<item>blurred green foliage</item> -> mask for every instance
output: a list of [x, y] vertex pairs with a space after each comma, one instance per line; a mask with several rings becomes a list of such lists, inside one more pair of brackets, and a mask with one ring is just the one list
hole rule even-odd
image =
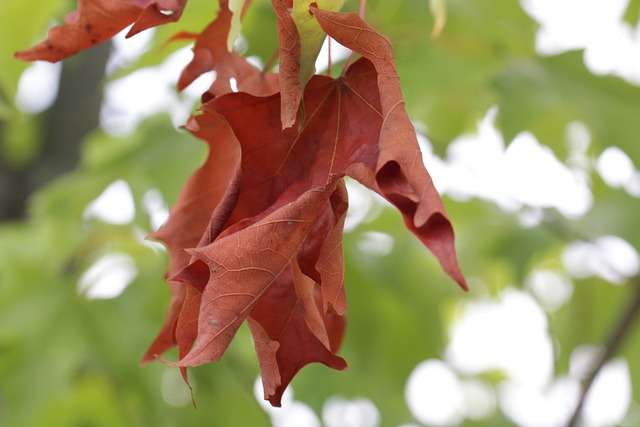
[[[166, 388], [187, 391], [160, 361], [141, 368], [138, 362], [161, 325], [170, 296], [162, 278], [167, 266], [167, 256], [142, 243], [139, 236], [151, 231], [150, 220], [142, 205], [142, 195], [157, 188], [171, 205], [184, 181], [203, 159], [204, 146], [184, 132], [173, 129], [167, 116], [150, 117], [129, 137], [110, 137], [98, 129], [84, 143], [82, 166], [51, 183], [31, 199], [29, 220], [0, 224], [0, 426], [269, 426], [269, 420], [252, 395], [258, 366], [248, 331], [244, 327], [221, 362], [191, 370], [199, 409], [168, 404], [162, 393]], [[589, 153], [593, 158], [609, 145], [619, 146], [640, 165], [637, 128], [640, 115], [640, 89], [614, 77], [597, 77], [585, 70], [580, 51], [544, 58], [534, 52], [535, 23], [515, 1], [449, 0], [447, 25], [439, 38], [431, 39], [433, 20], [426, 0], [368, 1], [367, 21], [393, 40], [410, 117], [426, 124], [436, 152], [443, 155], [449, 142], [462, 133], [472, 132], [489, 107], [499, 105], [499, 126], [508, 142], [519, 131], [530, 130], [561, 159], [566, 158], [565, 129], [569, 121], [582, 120], [594, 136]], [[456, 232], [460, 262], [472, 285], [471, 294], [461, 293], [432, 258], [406, 230], [397, 212], [386, 209], [345, 236], [346, 282], [349, 305], [349, 324], [341, 354], [351, 366], [348, 372], [333, 372], [322, 366], [307, 366], [293, 382], [296, 397], [319, 413], [327, 397], [338, 394], [348, 397], [367, 396], [379, 407], [383, 427], [415, 422], [404, 400], [404, 385], [413, 368], [424, 359], [441, 357], [448, 338], [446, 332], [448, 311], [456, 302], [497, 294], [508, 285], [521, 286], [529, 271], [542, 265], [560, 266], [560, 254], [567, 237], [549, 227], [522, 228], [514, 214], [505, 213], [492, 204], [476, 200], [461, 202], [445, 199]], [[5, 150], [19, 134], [37, 135], [37, 130], [20, 131], [26, 121], [35, 128], [38, 119], [26, 117], [12, 105], [20, 74], [28, 65], [12, 59], [12, 54], [41, 38], [48, 23], [75, 7], [73, 2], [58, 0], [3, 0], [0, 4], [0, 148]], [[571, 349], [586, 343], [600, 344], [630, 296], [630, 287], [614, 287], [597, 278], [576, 281], [573, 300], [548, 319], [557, 348], [556, 371], [566, 372]], [[611, 190], [593, 174], [594, 208], [583, 218], [564, 225], [585, 239], [614, 233], [640, 248], [639, 202], [620, 190]], [[117, 299], [89, 300], [77, 294], [76, 283], [92, 262], [110, 251], [124, 252], [133, 258], [140, 274]], [[118, 226], [81, 218], [86, 205], [118, 178], [130, 184], [137, 210], [131, 225]], [[201, 31], [216, 10], [215, 1], [190, 0], [181, 22], [158, 29], [152, 47], [131, 69], [160, 63], [179, 43], [160, 48], [176, 31]], [[269, 1], [255, 0], [243, 26], [250, 54], [267, 61], [276, 49], [277, 37]], [[358, 243], [367, 231], [380, 231], [394, 236], [395, 244], [390, 255], [375, 258], [360, 251]], [[640, 401], [640, 341], [636, 332], [621, 352], [630, 363], [635, 402]], [[511, 424], [498, 412], [490, 419], [470, 425], [498, 426]], [[356, 0], [349, 0], [346, 9], [357, 10]]]

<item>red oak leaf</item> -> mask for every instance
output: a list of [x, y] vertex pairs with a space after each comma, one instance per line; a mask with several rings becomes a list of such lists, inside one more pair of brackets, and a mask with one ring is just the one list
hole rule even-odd
[[[206, 161], [188, 180], [182, 190], [175, 207], [171, 209], [168, 222], [150, 237], [163, 241], [167, 245], [170, 255], [170, 263], [168, 275], [170, 288], [172, 292], [172, 301], [165, 321], [158, 335], [143, 358], [143, 363], [151, 361], [178, 343], [181, 353], [190, 350], [195, 337], [190, 341], [176, 337], [176, 333], [185, 335], [185, 329], [176, 327], [179, 315], [182, 311], [191, 309], [183, 306], [187, 294], [182, 283], [171, 279], [189, 264], [191, 257], [184, 249], [196, 247], [203, 237], [211, 218], [212, 212], [220, 203], [235, 174], [240, 158], [240, 148], [237, 140], [225, 122], [213, 115], [191, 118], [186, 127], [197, 137], [206, 141], [212, 141], [209, 145], [209, 154]], [[191, 336], [191, 332], [186, 332], [186, 336]]]
[[[259, 95], [274, 94], [279, 88], [278, 74], [262, 72], [250, 64], [242, 57], [235, 52], [229, 52], [227, 48], [227, 40], [231, 24], [232, 14], [228, 7], [228, 1], [224, 0], [220, 2], [220, 9], [217, 17], [197, 38], [193, 49], [194, 56], [191, 62], [185, 67], [178, 81], [178, 89], [183, 90], [201, 75], [212, 70], [216, 70], [216, 78], [209, 90], [203, 94], [202, 99], [206, 101], [214, 97], [236, 90]], [[230, 79], [235, 79], [237, 87], [233, 88]]]
[[222, 115], [229, 123], [242, 147], [242, 188], [237, 205], [230, 218], [231, 223], [250, 217], [273, 205], [286, 190], [291, 198], [324, 184], [333, 176], [350, 175], [386, 198], [401, 211], [408, 227], [438, 258], [446, 272], [465, 289], [466, 284], [457, 264], [453, 232], [441, 200], [423, 164], [415, 133], [400, 100], [388, 95], [401, 90], [388, 84], [397, 84], [397, 74], [382, 79], [369, 61], [363, 59], [351, 66], [344, 77], [336, 80], [322, 76], [315, 76], [306, 86], [304, 100], [306, 115], [305, 123], [299, 131], [296, 126], [283, 130], [278, 126], [279, 94], [264, 99], [241, 93], [233, 94], [213, 100], [203, 106], [204, 110]]
[[134, 24], [126, 37], [129, 37], [151, 27], [171, 22], [177, 21], [181, 15], [187, 0], [79, 0], [77, 10], [68, 14], [65, 18], [65, 23], [49, 30], [47, 40], [29, 49], [15, 53], [16, 58], [29, 61], [41, 60], [56, 62], [109, 39], [132, 23]]
[[[455, 255], [453, 232], [442, 203], [423, 164], [415, 133], [406, 113], [389, 42], [355, 15], [326, 12], [311, 8], [321, 26], [337, 41], [366, 57], [351, 65], [340, 79], [314, 75], [304, 90], [304, 124], [298, 112], [293, 127], [282, 130], [280, 107], [285, 95], [258, 96], [269, 92], [269, 80], [234, 53], [225, 50], [230, 14], [224, 6], [217, 20], [197, 39], [193, 61], [185, 70], [181, 79], [183, 86], [210, 69], [216, 69], [219, 80], [204, 98], [214, 97], [203, 106], [204, 113], [190, 121], [189, 130], [210, 144], [210, 157], [185, 188], [168, 224], [156, 235], [167, 243], [172, 254], [170, 276], [175, 299], [158, 341], [164, 346], [169, 340], [179, 348], [179, 361], [169, 364], [181, 367], [186, 381], [186, 367], [219, 360], [243, 321], [248, 320], [258, 354], [266, 399], [277, 406], [288, 383], [305, 364], [319, 362], [335, 369], [346, 369], [346, 363], [335, 354], [343, 337], [346, 306], [343, 276], [342, 235], [347, 199], [342, 176], [349, 175], [383, 196], [400, 210], [409, 229], [435, 254], [447, 273], [466, 289]], [[230, 93], [230, 76], [246, 76], [237, 81], [257, 93]], [[148, 354], [158, 354], [167, 349], [154, 343]]]
[[299, 34], [296, 26], [291, 16], [292, 0], [272, 0], [272, 4], [277, 16], [276, 24], [278, 31], [278, 35], [280, 59], [279, 70], [282, 91], [281, 114], [282, 127], [285, 128], [291, 127], [295, 122], [302, 95], [302, 85], [300, 71], [301, 46]]
[[[224, 120], [211, 114], [191, 118], [186, 127], [191, 133], [209, 144], [209, 155], [204, 165], [191, 176], [183, 188], [176, 205], [171, 211], [169, 221], [158, 231], [150, 236], [166, 243], [171, 257], [168, 276], [172, 299], [167, 315], [160, 332], [143, 358], [143, 363], [150, 362], [176, 344], [181, 357], [188, 352], [196, 338], [193, 328], [197, 328], [197, 322], [191, 322], [194, 312], [196, 321], [200, 302], [192, 294], [191, 303], [184, 302], [190, 293], [184, 290], [185, 285], [174, 277], [189, 264], [191, 257], [184, 249], [210, 243], [217, 235], [226, 221], [225, 206], [232, 208], [235, 204], [236, 191], [233, 183], [238, 184], [237, 170], [240, 156], [240, 148], [235, 137]], [[232, 17], [226, 1], [222, 1], [219, 16], [197, 39], [194, 58], [183, 72], [178, 87], [183, 89], [205, 71], [218, 70], [218, 78], [202, 98], [208, 98], [231, 92], [228, 76], [239, 70], [245, 78], [239, 83], [244, 91], [257, 95], [274, 94], [278, 88], [278, 77], [271, 73], [261, 73], [234, 52], [230, 53], [226, 48], [226, 39]], [[203, 54], [211, 60], [205, 68], [198, 68]], [[194, 285], [196, 274], [191, 274], [189, 282], [202, 292], [204, 286]], [[222, 203], [223, 197], [227, 192], [230, 196]], [[215, 210], [217, 216], [218, 222], [212, 219]], [[184, 328], [180, 325], [190, 325]]]
[[[346, 362], [335, 354], [343, 335], [345, 323], [344, 317], [336, 314], [322, 312], [319, 285], [302, 273], [294, 257], [289, 268], [280, 275], [275, 283], [271, 285], [253, 309], [248, 321], [256, 346], [263, 382], [265, 400], [269, 400], [273, 406], [280, 406], [282, 394], [296, 373], [306, 364], [320, 362], [334, 369], [343, 370], [347, 368]], [[328, 336], [329, 331], [335, 336]]]
[[[258, 302], [275, 282], [287, 282], [285, 276], [281, 276], [289, 266], [315, 220], [327, 205], [331, 205], [330, 197], [338, 191], [339, 179], [321, 187], [309, 190], [292, 201], [274, 209], [268, 209], [256, 217], [248, 218], [226, 229], [209, 245], [199, 247], [190, 251], [197, 259], [209, 266], [209, 278], [203, 292], [198, 323], [198, 341], [187, 355], [174, 365], [181, 366], [194, 366], [220, 359], [241, 324]], [[193, 263], [187, 270], [193, 268]]]
[[[352, 65], [340, 80], [316, 75], [306, 87], [304, 101], [307, 114], [304, 125], [282, 130], [279, 118], [280, 95], [257, 97], [244, 93], [229, 94], [212, 100], [203, 106], [205, 113], [225, 118], [241, 146], [240, 179], [236, 203], [228, 215], [219, 235], [210, 234], [211, 242], [190, 252], [209, 267], [208, 281], [204, 287], [198, 322], [198, 338], [194, 348], [174, 365], [184, 367], [219, 360], [243, 320], [250, 315], [267, 398], [278, 405], [282, 391], [293, 375], [306, 363], [318, 361], [333, 367], [343, 367], [335, 358], [334, 349], [324, 338], [334, 334], [336, 327], [314, 321], [312, 310], [291, 312], [291, 302], [302, 298], [295, 281], [317, 284], [322, 295], [322, 313], [339, 316], [346, 310], [342, 279], [341, 236], [346, 200], [337, 184], [341, 176], [350, 175], [387, 198], [401, 211], [410, 230], [434, 252], [448, 272], [464, 287], [453, 249], [453, 233], [440, 199], [422, 162], [414, 130], [403, 109], [395, 105], [386, 108], [382, 101], [386, 84], [370, 61], [363, 58]], [[277, 313], [292, 312], [291, 332], [284, 333], [281, 324], [269, 322], [266, 312]], [[312, 337], [310, 346], [293, 347], [292, 335], [304, 341]], [[301, 273], [287, 272], [295, 258]], [[194, 263], [186, 270], [194, 281]], [[395, 130], [384, 127], [390, 119], [396, 126]], [[290, 289], [285, 299], [282, 289]]]
[[328, 35], [346, 47], [360, 54], [372, 62], [376, 68], [383, 122], [379, 142], [379, 155], [375, 169], [367, 171], [359, 171], [354, 177], [386, 198], [402, 212], [406, 225], [436, 256], [444, 269], [463, 289], [467, 290], [466, 282], [458, 266], [455, 252], [453, 230], [445, 212], [444, 207], [427, 171], [423, 166], [413, 127], [405, 110], [392, 46], [389, 40], [367, 24], [361, 17], [354, 13], [340, 13], [321, 10], [312, 6], [310, 10]]

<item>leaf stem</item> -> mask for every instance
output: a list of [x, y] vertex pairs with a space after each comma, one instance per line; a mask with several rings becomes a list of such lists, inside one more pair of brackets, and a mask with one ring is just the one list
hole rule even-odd
[[274, 66], [276, 61], [279, 57], [279, 49], [276, 49], [272, 56], [269, 59], [264, 66], [262, 72], [264, 74], [270, 71]]
[[327, 54], [328, 58], [327, 71], [327, 77], [331, 77], [332, 66], [331, 53], [331, 48], [332, 42], [331, 44], [332, 38], [329, 36], [327, 36]]
[[611, 359], [616, 352], [620, 349], [630, 335], [637, 320], [640, 313], [640, 276], [636, 276], [630, 284], [634, 289], [635, 295], [625, 311], [622, 314], [608, 336], [604, 351], [598, 361], [594, 365], [590, 373], [583, 383], [583, 387], [576, 407], [571, 418], [566, 427], [577, 427], [580, 419], [580, 415], [587, 395], [596, 377], [607, 361]]
[[[355, 54], [353, 50], [350, 55], [346, 61], [342, 70], [340, 78], [341, 77], [342, 77], [353, 61]], [[359, 15], [364, 21], [365, 16], [365, 12], [366, 4], [367, 0], [360, 0]]]
[[360, 3], [359, 15], [363, 20], [364, 18], [365, 12], [365, 8], [367, 0], [361, 0]]

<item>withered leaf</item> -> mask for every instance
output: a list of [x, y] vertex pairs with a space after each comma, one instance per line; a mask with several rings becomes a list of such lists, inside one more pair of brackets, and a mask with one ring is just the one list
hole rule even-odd
[[152, 27], [170, 22], [178, 21], [187, 0], [78, 0], [78, 10], [69, 13], [65, 18], [65, 23], [54, 27], [48, 31], [47, 40], [29, 49], [15, 53], [16, 58], [29, 61], [40, 60], [56, 62], [109, 39], [128, 26], [134, 24], [126, 37], [130, 37], [139, 32]]

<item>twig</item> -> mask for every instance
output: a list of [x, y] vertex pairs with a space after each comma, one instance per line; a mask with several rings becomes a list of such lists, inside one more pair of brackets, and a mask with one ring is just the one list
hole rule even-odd
[[593, 367], [589, 375], [583, 382], [583, 388], [579, 398], [578, 403], [571, 418], [566, 427], [577, 427], [581, 412], [587, 395], [596, 377], [607, 361], [611, 359], [616, 352], [622, 347], [631, 332], [640, 312], [640, 276], [636, 276], [630, 284], [630, 286], [634, 286], [635, 295], [626, 310], [621, 316], [609, 334], [605, 349], [597, 363]]
[[275, 51], [264, 66], [262, 72], [264, 74], [271, 71], [279, 57], [279, 51], [277, 48]]

